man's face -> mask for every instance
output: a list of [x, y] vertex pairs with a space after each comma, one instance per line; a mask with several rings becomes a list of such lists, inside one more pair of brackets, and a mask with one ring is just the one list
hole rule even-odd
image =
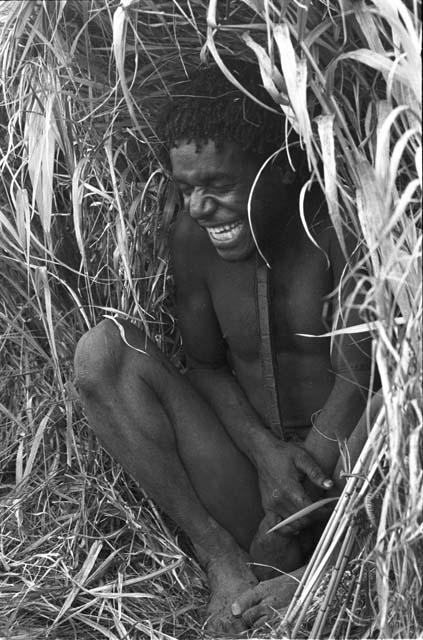
[[197, 152], [195, 142], [188, 143], [182, 139], [177, 146], [171, 149], [170, 156], [173, 176], [183, 194], [185, 210], [207, 233], [219, 256], [228, 261], [242, 260], [248, 257], [255, 248], [249, 225], [247, 208], [249, 193], [259, 167], [257, 163], [234, 143], [226, 143], [221, 150], [217, 150], [214, 142], [209, 140]]

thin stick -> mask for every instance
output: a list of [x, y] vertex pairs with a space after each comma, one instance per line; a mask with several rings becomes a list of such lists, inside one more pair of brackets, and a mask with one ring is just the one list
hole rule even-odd
[[320, 608], [312, 629], [311, 636], [316, 638], [316, 639], [321, 637], [327, 617], [329, 608], [329, 604], [336, 592], [342, 577], [345, 568], [350, 556], [354, 543], [354, 535], [356, 532], [356, 527], [351, 527], [346, 535], [339, 554], [338, 559], [332, 571], [331, 577], [323, 603]]

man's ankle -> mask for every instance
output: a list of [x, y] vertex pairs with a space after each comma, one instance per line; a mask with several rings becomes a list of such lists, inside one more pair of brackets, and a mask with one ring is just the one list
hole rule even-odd
[[222, 560], [222, 559], [237, 555], [242, 551], [238, 544], [229, 532], [228, 532], [215, 522], [211, 522], [211, 526], [204, 535], [200, 536], [193, 542], [200, 564], [206, 569], [212, 564]]

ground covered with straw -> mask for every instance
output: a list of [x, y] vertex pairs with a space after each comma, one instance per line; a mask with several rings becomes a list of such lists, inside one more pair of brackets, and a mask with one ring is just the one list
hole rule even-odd
[[73, 387], [72, 356], [77, 339], [102, 316], [117, 314], [142, 325], [175, 363], [181, 363], [181, 346], [173, 310], [173, 289], [166, 242], [179, 198], [161, 163], [161, 147], [154, 128], [158, 108], [201, 57], [215, 58], [227, 74], [220, 56], [253, 60], [260, 68], [265, 86], [300, 134], [314, 175], [326, 193], [330, 214], [341, 243], [346, 227], [355, 234], [363, 249], [361, 269], [368, 294], [361, 310], [363, 322], [372, 332], [375, 358], [381, 379], [381, 404], [374, 429], [355, 469], [349, 469], [348, 483], [309, 566], [308, 571], [287, 614], [255, 636], [414, 638], [423, 634], [422, 580], [423, 530], [421, 303], [421, 121], [420, 2], [395, 0], [243, 1], [64, 0], [0, 2], [0, 130], [0, 363], [0, 638], [111, 638], [199, 638], [208, 593], [203, 572], [191, 556], [189, 542], [103, 450], [88, 428]]

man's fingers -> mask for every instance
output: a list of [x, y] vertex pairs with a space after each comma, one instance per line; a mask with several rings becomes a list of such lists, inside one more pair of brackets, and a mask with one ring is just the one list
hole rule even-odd
[[296, 461], [298, 468], [305, 473], [311, 482], [316, 485], [325, 489], [329, 489], [333, 487], [333, 481], [322, 471], [320, 467], [304, 449]]
[[305, 508], [313, 503], [312, 499], [308, 495], [300, 483], [295, 489], [296, 490], [292, 490], [290, 498], [291, 508], [291, 513], [288, 515], [292, 515], [298, 511]]
[[230, 612], [226, 610], [216, 614], [211, 615], [205, 623], [204, 627], [209, 634], [213, 634], [214, 638], [217, 635], [222, 636], [230, 633], [231, 637], [235, 634], [241, 633], [246, 630], [247, 626], [241, 616], [237, 616], [234, 620], [234, 616], [230, 614]]
[[274, 499], [270, 501], [268, 505], [264, 505], [266, 512], [271, 512], [275, 514], [280, 518], [284, 519], [292, 515], [298, 511], [312, 504], [311, 498], [309, 497], [301, 483], [298, 481], [289, 483], [289, 486], [285, 486], [286, 494], [283, 499], [278, 500]]

